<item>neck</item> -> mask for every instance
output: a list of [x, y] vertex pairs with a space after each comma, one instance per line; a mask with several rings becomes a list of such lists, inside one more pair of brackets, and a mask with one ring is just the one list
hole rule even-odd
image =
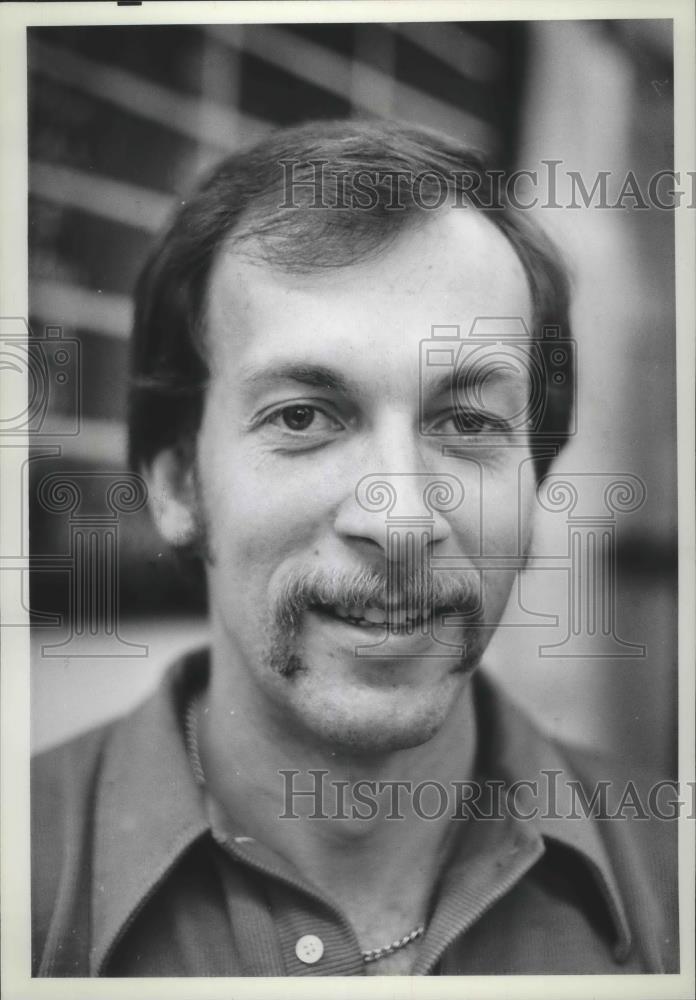
[[[395, 937], [425, 919], [429, 897], [449, 847], [449, 835], [457, 825], [449, 821], [456, 806], [453, 783], [472, 778], [476, 743], [474, 710], [470, 685], [466, 685], [441, 729], [425, 744], [368, 758], [315, 743], [263, 714], [242, 671], [231, 670], [229, 663], [220, 664], [213, 654], [210, 686], [198, 712], [199, 747], [207, 786], [227, 816], [233, 818], [236, 832], [255, 838], [274, 850], [344, 910], [355, 925], [363, 925], [368, 946], [384, 937], [385, 910], [391, 913]], [[446, 790], [446, 809], [437, 786]], [[412, 793], [424, 782], [430, 783], [417, 794]]]

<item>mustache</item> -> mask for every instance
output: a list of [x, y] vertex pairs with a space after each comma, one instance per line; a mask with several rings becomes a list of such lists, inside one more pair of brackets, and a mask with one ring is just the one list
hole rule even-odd
[[313, 607], [364, 607], [369, 605], [383, 610], [388, 614], [390, 610], [404, 612], [410, 617], [424, 617], [428, 614], [448, 612], [465, 614], [475, 617], [481, 614], [481, 584], [479, 574], [475, 571], [450, 572], [438, 571], [434, 573], [426, 567], [408, 571], [395, 567], [393, 572], [385, 573], [369, 569], [353, 571], [318, 569], [298, 569], [282, 581], [274, 601], [274, 618], [278, 627], [293, 635], [299, 630], [304, 612]]

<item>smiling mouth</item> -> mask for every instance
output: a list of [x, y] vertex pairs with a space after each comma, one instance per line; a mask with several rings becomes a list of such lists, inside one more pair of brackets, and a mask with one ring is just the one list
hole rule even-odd
[[[387, 608], [375, 605], [353, 606], [339, 604], [335, 605], [312, 605], [310, 609], [322, 616], [364, 629], [383, 629], [388, 626], [393, 629], [406, 630], [427, 626], [431, 619], [433, 612], [432, 608], [416, 609], [400, 607]], [[435, 614], [454, 612], [453, 608], [435, 609]]]

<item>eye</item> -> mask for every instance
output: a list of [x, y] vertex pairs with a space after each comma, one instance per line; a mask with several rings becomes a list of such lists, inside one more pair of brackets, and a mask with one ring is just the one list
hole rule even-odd
[[296, 405], [296, 406], [287, 407], [280, 411], [279, 416], [285, 426], [292, 431], [305, 431], [314, 423], [317, 410], [311, 406]]
[[274, 429], [276, 433], [286, 438], [290, 443], [294, 438], [297, 443], [307, 442], [316, 443], [329, 439], [345, 429], [344, 423], [319, 406], [304, 402], [297, 402], [280, 407], [269, 414], [263, 419], [263, 424]]

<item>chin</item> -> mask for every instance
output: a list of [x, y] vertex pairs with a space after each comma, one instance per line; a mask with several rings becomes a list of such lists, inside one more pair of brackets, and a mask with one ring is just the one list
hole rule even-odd
[[387, 755], [420, 746], [430, 741], [440, 729], [440, 725], [423, 725], [416, 730], [381, 727], [357, 727], [341, 732], [332, 734], [332, 746], [345, 754], [356, 757], [374, 757]]
[[300, 723], [306, 732], [326, 749], [353, 757], [374, 757], [417, 747], [427, 743], [437, 735], [452, 712], [460, 691], [433, 692], [429, 698], [421, 694], [411, 698], [390, 697], [384, 693], [377, 695], [372, 691], [367, 699], [364, 692], [349, 701], [343, 699], [339, 702], [315, 696], [299, 706]]

